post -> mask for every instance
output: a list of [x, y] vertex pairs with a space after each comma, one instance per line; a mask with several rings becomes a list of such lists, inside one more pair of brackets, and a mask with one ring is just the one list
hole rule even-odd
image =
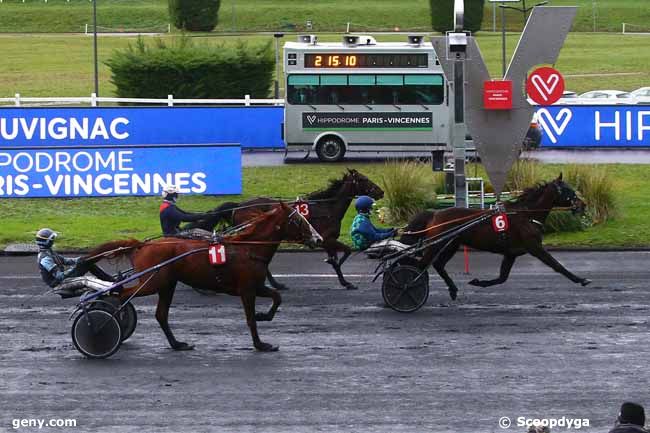
[[98, 59], [97, 36], [97, 0], [93, 0], [93, 43], [94, 65], [94, 92], [95, 96], [99, 96], [98, 70]]
[[173, 105], [173, 95], [169, 94], [168, 95], [168, 101], [167, 105], [170, 107], [174, 106]]
[[453, 132], [454, 160], [455, 160], [454, 169], [455, 207], [467, 207], [467, 187], [465, 175], [465, 159], [466, 155], [465, 142], [466, 127], [464, 119], [464, 65], [466, 57], [467, 41], [466, 35], [463, 31], [464, 23], [464, 0], [455, 0], [454, 13], [454, 27], [453, 40], [448, 38], [448, 48], [450, 55], [454, 56], [453, 72], [454, 88], [454, 123]]
[[282, 33], [274, 33], [275, 45], [275, 56], [276, 70], [276, 74], [274, 82], [274, 95], [275, 99], [279, 99], [279, 81], [281, 72], [280, 67], [280, 56], [279, 51], [280, 53], [279, 40], [285, 35]]
[[597, 20], [597, 15], [596, 2], [592, 1], [592, 6], [593, 24], [593, 32], [595, 33], [597, 30], [597, 26], [596, 22]]
[[21, 94], [17, 93], [15, 95], [15, 106], [19, 107], [21, 104], [20, 99], [20, 95]]
[[232, 31], [235, 32], [236, 30], [236, 25], [235, 6], [235, 0], [233, 0], [232, 3]]
[[501, 6], [501, 10], [502, 32], [502, 78], [504, 78], [506, 74], [506, 29], [505, 12], [505, 8]]

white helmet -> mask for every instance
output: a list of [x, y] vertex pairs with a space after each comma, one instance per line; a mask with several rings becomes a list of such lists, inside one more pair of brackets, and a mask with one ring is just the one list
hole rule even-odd
[[180, 192], [179, 191], [178, 187], [172, 184], [170, 184], [163, 188], [162, 192], [162, 196], [165, 197], [168, 195], [174, 194], [178, 194]]

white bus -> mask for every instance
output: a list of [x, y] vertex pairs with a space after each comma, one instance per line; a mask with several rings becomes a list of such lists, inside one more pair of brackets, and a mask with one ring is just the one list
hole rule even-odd
[[284, 44], [285, 104], [283, 132], [288, 151], [315, 151], [321, 161], [340, 161], [347, 151], [428, 153], [445, 151], [450, 141], [451, 112], [448, 103], [448, 87], [431, 43], [425, 42], [421, 36], [410, 36], [402, 43], [379, 43], [371, 36], [344, 35], [342, 43], [319, 43], [315, 35], [299, 36], [299, 42], [288, 42]]

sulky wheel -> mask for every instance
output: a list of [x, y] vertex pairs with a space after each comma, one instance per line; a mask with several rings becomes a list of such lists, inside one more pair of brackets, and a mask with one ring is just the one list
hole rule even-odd
[[120, 324], [122, 333], [122, 341], [127, 340], [135, 331], [137, 323], [137, 314], [133, 304], [129, 302], [121, 308], [119, 312], [115, 314], [122, 304], [117, 296], [106, 296], [94, 301], [90, 307], [90, 309], [100, 309], [109, 312], [117, 318]]
[[85, 312], [81, 311], [74, 320], [71, 332], [73, 342], [77, 350], [87, 357], [95, 359], [107, 358], [114, 354], [120, 348], [122, 334], [120, 325], [117, 319], [109, 312], [99, 309], [90, 309]]
[[427, 301], [429, 294], [429, 276], [427, 271], [408, 265], [396, 264], [386, 271], [383, 278], [382, 291], [382, 295], [385, 302], [389, 307], [396, 311], [406, 313], [415, 311], [422, 307]]

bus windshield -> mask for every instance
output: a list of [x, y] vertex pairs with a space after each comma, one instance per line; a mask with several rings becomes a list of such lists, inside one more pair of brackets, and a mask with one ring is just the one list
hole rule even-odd
[[352, 74], [348, 75], [340, 74], [319, 75], [315, 74], [296, 74], [288, 76], [287, 89], [287, 103], [294, 105], [441, 105], [444, 101], [444, 81], [442, 74]]

